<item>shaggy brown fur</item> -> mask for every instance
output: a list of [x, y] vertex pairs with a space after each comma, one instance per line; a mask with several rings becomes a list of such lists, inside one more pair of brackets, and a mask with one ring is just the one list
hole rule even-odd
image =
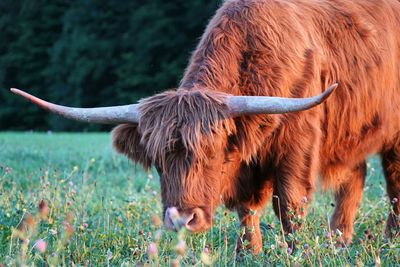
[[[391, 0], [228, 0], [223, 4], [209, 24], [197, 48], [194, 52], [178, 90], [163, 93], [141, 101], [142, 116], [138, 126], [119, 126], [114, 131], [114, 146], [128, 157], [145, 165], [154, 164], [160, 172], [162, 196], [165, 207], [176, 206], [181, 210], [200, 206], [207, 209], [209, 218], [220, 200], [229, 207], [237, 210], [243, 225], [247, 229], [245, 237], [256, 254], [262, 248], [257, 213], [272, 196], [275, 211], [282, 221], [285, 231], [290, 232], [296, 228], [291, 219], [292, 214], [303, 214], [305, 203], [314, 187], [314, 177], [321, 173], [321, 183], [326, 188], [332, 188], [336, 193], [336, 207], [332, 220], [332, 227], [342, 229], [345, 242], [350, 242], [355, 214], [361, 196], [365, 173], [365, 159], [368, 154], [382, 153], [389, 197], [400, 199], [400, 116], [398, 111], [400, 107], [400, 2]], [[226, 107], [221, 103], [225, 93], [236, 95], [259, 95], [293, 97], [305, 97], [317, 94], [336, 81], [340, 84], [334, 94], [322, 105], [307, 111], [280, 115], [263, 115], [226, 118]], [[399, 202], [393, 204], [393, 212], [388, 221], [388, 230], [398, 230]]]

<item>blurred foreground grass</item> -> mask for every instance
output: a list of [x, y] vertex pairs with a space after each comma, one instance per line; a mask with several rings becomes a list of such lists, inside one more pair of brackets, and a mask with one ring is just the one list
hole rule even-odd
[[297, 246], [294, 251], [288, 251], [279, 230], [279, 224], [269, 203], [262, 216], [264, 254], [256, 257], [247, 254], [239, 261], [235, 260], [235, 241], [240, 232], [236, 215], [221, 207], [216, 215], [213, 228], [207, 233], [192, 235], [182, 231], [177, 233], [165, 232], [160, 224], [161, 206], [158, 179], [156, 173], [145, 173], [139, 166], [135, 166], [126, 159], [112, 151], [109, 134], [101, 133], [57, 134], [19, 133], [0, 133], [0, 265], [11, 266], [32, 265], [47, 266], [126, 266], [147, 265], [176, 266], [180, 265], [253, 266], [400, 266], [400, 240], [387, 240], [383, 233], [389, 206], [378, 157], [369, 159], [369, 171], [361, 207], [356, 217], [354, 243], [346, 248], [335, 248], [335, 240], [340, 233], [329, 235], [328, 222], [333, 209], [332, 193], [326, 192], [317, 192], [311, 201], [308, 215], [304, 221], [302, 229], [290, 237], [296, 240]]

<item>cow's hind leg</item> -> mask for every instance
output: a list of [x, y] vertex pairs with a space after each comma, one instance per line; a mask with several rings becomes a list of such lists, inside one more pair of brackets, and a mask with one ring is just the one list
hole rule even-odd
[[364, 184], [366, 172], [366, 165], [365, 161], [351, 169], [342, 172], [343, 177], [338, 177], [338, 179], [344, 181], [337, 189], [335, 192], [335, 197], [336, 203], [334, 213], [331, 219], [331, 229], [334, 231], [339, 230], [342, 232], [341, 241], [348, 245], [351, 242], [353, 233], [353, 225], [357, 209], [359, 205], [362, 195]]
[[389, 237], [395, 237], [400, 235], [400, 144], [389, 149], [382, 154], [382, 163], [386, 180], [387, 186], [387, 192], [391, 202], [392, 208], [389, 214], [386, 227], [386, 235]]

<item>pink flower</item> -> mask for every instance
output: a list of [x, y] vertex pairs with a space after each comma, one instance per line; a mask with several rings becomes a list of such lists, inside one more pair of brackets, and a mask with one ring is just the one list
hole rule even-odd
[[71, 188], [73, 186], [73, 182], [71, 181], [70, 180], [68, 184]]
[[148, 248], [148, 254], [151, 256], [156, 256], [158, 253], [157, 247], [155, 243], [150, 243], [150, 244]]
[[178, 254], [183, 255], [184, 255], [186, 247], [186, 244], [184, 240], [179, 240], [178, 243], [175, 248]]
[[391, 202], [393, 203], [391, 204], [394, 204], [398, 202], [398, 198], [394, 197]]
[[331, 232], [326, 232], [326, 236], [325, 234], [326, 238], [330, 238], [331, 236]]
[[34, 245], [34, 247], [38, 252], [43, 253], [45, 252], [47, 247], [47, 243], [44, 240], [40, 239], [36, 241]]

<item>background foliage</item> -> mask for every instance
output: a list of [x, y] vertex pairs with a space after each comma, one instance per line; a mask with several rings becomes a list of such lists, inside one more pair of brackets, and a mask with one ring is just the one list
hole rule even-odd
[[173, 0], [129, 1], [107, 0], [77, 0], [73, 1], [61, 0], [1, 0], [0, 8], [0, 130], [105, 130], [108, 126], [88, 125], [67, 121], [46, 113], [14, 96], [8, 91], [10, 87], [24, 89], [51, 101], [67, 105], [89, 107], [130, 103], [152, 93], [177, 86], [184, 70], [191, 52], [195, 47], [209, 19], [222, 0]]

